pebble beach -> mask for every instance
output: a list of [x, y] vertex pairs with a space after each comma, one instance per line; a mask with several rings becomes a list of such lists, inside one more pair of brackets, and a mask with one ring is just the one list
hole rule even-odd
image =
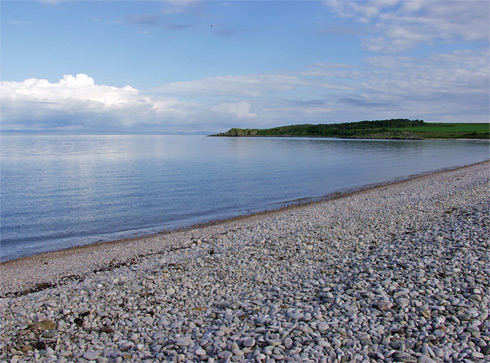
[[384, 362], [490, 362], [490, 161], [430, 174], [332, 197], [325, 200], [148, 237], [86, 246], [0, 263], [0, 362]]

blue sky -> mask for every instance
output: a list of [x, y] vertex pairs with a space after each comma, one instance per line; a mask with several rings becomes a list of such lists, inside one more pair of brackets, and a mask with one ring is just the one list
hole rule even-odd
[[59, 130], [79, 132], [218, 132], [234, 127], [269, 127], [299, 123], [331, 123], [390, 118], [423, 119], [430, 122], [489, 122], [489, 1], [401, 1], [397, 0], [359, 1], [338, 0], [314, 1], [3, 1], [1, 5], [1, 130]]

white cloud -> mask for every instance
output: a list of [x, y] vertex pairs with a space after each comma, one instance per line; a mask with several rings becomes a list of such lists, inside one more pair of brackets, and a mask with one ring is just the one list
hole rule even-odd
[[175, 14], [195, 11], [195, 9], [200, 7], [204, 4], [203, 0], [160, 0], [160, 2], [164, 4], [165, 8], [161, 12], [164, 14]]
[[331, 115], [359, 114], [354, 120], [404, 116], [436, 122], [488, 122], [489, 108], [489, 51], [456, 51], [451, 53], [433, 55], [424, 59], [394, 56], [379, 56], [366, 59], [362, 67], [344, 69], [326, 64], [319, 64], [309, 72], [316, 73], [317, 87], [325, 87], [326, 91], [323, 96], [325, 103], [324, 109]]
[[292, 72], [223, 76], [186, 82], [170, 83], [150, 92], [142, 92], [132, 87], [115, 87], [97, 84], [87, 75], [66, 76], [54, 83], [40, 79], [29, 79], [22, 82], [1, 82], [0, 93], [2, 129], [69, 129], [115, 131], [123, 130], [196, 131], [218, 132], [234, 127], [267, 127], [303, 123], [327, 123], [402, 117], [422, 119], [433, 122], [488, 122], [490, 69], [488, 50], [460, 50], [442, 54], [434, 54], [425, 58], [379, 55], [364, 60], [360, 65], [317, 63], [309, 67]]
[[40, 2], [44, 4], [53, 5], [57, 5], [63, 2], [69, 1], [67, 0], [37, 0]]
[[103, 127], [105, 122], [108, 126], [131, 126], [136, 124], [159, 123], [166, 117], [182, 117], [185, 113], [180, 102], [174, 98], [161, 98], [157, 99], [141, 94], [139, 90], [128, 86], [120, 88], [103, 85], [96, 85], [94, 79], [84, 74], [79, 74], [75, 76], [66, 75], [56, 83], [51, 83], [47, 80], [31, 78], [21, 82], [2, 81], [0, 85], [0, 100], [2, 104], [1, 120], [4, 128], [9, 124], [24, 125], [27, 129], [34, 124], [41, 128], [46, 127], [53, 127], [61, 118], [70, 125], [68, 118], [89, 127]]
[[488, 42], [489, 38], [489, 4], [488, 0], [458, 1], [408, 1], [404, 2], [387, 0], [383, 1], [376, 0], [364, 1], [326, 0], [326, 4], [341, 17], [352, 19], [364, 23], [372, 23], [373, 31], [376, 35], [365, 38], [362, 43], [365, 49], [374, 52], [392, 53], [402, 51], [421, 44], [430, 44], [435, 41], [443, 40], [448, 41], [476, 41], [480, 40]]
[[22, 25], [27, 24], [29, 23], [25, 21], [15, 20], [11, 20], [6, 22], [8, 23], [6, 24], [13, 25]]
[[222, 113], [222, 112], [234, 115], [239, 119], [250, 118], [254, 118], [258, 115], [250, 112], [251, 104], [244, 101], [234, 103], [221, 103], [212, 107], [212, 110]]
[[[194, 100], [203, 107], [200, 111], [205, 118], [209, 111], [204, 106], [207, 102], [216, 105], [209, 109], [213, 112], [219, 112], [225, 116], [219, 118], [229, 123], [223, 127], [253, 127], [276, 126], [293, 123], [339, 122], [400, 117], [417, 118], [435, 122], [484, 122], [488, 120], [489, 108], [489, 64], [487, 51], [476, 51], [463, 50], [444, 54], [435, 54], [424, 59], [404, 56], [379, 56], [368, 58], [360, 65], [318, 63], [297, 72], [207, 78], [190, 82], [173, 83], [158, 89], [166, 95], [173, 94]], [[251, 114], [249, 105], [253, 105], [253, 117], [246, 117]], [[227, 113], [235, 118], [226, 117]]]
[[158, 88], [154, 89], [153, 92], [169, 95], [184, 96], [191, 94], [195, 97], [206, 96], [221, 96], [244, 97], [258, 97], [273, 92], [289, 90], [306, 83], [305, 81], [293, 74], [278, 73], [274, 74], [231, 75], [206, 78], [198, 80], [185, 82], [174, 82]]

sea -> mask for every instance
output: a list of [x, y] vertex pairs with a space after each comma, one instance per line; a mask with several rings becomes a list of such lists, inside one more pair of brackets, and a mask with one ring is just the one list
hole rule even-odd
[[489, 141], [444, 140], [404, 141], [382, 140], [348, 140], [320, 138], [229, 138], [198, 135], [15, 135], [1, 134], [0, 141], [0, 262], [86, 244], [154, 234], [197, 224], [278, 208], [295, 203], [318, 199], [339, 192], [344, 192], [375, 184], [388, 182], [438, 170], [476, 163], [490, 158], [490, 145]]

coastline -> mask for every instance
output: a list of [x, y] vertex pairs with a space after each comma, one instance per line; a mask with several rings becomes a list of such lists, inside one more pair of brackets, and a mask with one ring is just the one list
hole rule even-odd
[[[183, 242], [189, 240], [188, 234], [198, 234], [200, 230], [218, 227], [227, 229], [229, 224], [244, 222], [252, 222], [257, 218], [265, 217], [284, 212], [313, 205], [327, 203], [333, 200], [345, 198], [387, 187], [394, 186], [424, 178], [488, 164], [490, 169], [490, 159], [477, 163], [463, 166], [447, 168], [395, 179], [385, 182], [366, 185], [357, 188], [342, 190], [317, 198], [307, 198], [285, 202], [281, 207], [187, 226], [153, 234], [109, 241], [102, 241], [19, 258], [11, 260], [0, 262], [0, 297], [15, 295], [21, 295], [66, 283], [72, 279], [80, 279], [87, 274], [114, 269], [136, 259], [158, 254], [163, 254], [192, 247], [189, 243]], [[84, 260], [85, 256], [90, 256], [90, 261]], [[120, 254], [118, 250], [124, 250], [124, 255]], [[76, 269], [76, 273], [71, 272]]]
[[[90, 195], [73, 187], [68, 195], [47, 191], [41, 208], [30, 209], [32, 202], [29, 192], [25, 198], [21, 192], [9, 195], [7, 189], [5, 195], [4, 222], [0, 255], [0, 263], [28, 256], [82, 245], [148, 236], [210, 221], [266, 210], [273, 210], [298, 198], [314, 196], [314, 200], [345, 187], [362, 187], [363, 183], [374, 183], [393, 180], [400, 175], [414, 175], [421, 171], [467, 164], [488, 159], [488, 142], [463, 142], [454, 144], [446, 141], [430, 143], [405, 141], [387, 143], [397, 151], [390, 154], [393, 169], [379, 164], [380, 171], [374, 171], [375, 166], [368, 168], [354, 156], [353, 164], [365, 178], [359, 178], [346, 163], [329, 165], [333, 160], [328, 159], [322, 160], [322, 154], [313, 154], [311, 163], [299, 163], [298, 167], [306, 171], [292, 176], [290, 181], [296, 184], [294, 189], [288, 187], [288, 192], [283, 191], [280, 181], [271, 174], [259, 172], [262, 164], [261, 155], [250, 156], [257, 165], [246, 174], [257, 175], [248, 180], [241, 178], [253, 190], [249, 199], [244, 189], [238, 194], [228, 192], [213, 202], [213, 195], [220, 196], [218, 184], [231, 185], [230, 181], [244, 173], [232, 170], [221, 178], [216, 179], [219, 183], [210, 182], [203, 185], [210, 192], [200, 193], [203, 187], [187, 178], [180, 181], [172, 179], [169, 193], [164, 193], [160, 190], [151, 188], [167, 177], [163, 175], [154, 176], [155, 168], [149, 168], [138, 176], [137, 180], [145, 180], [145, 185], [138, 186], [136, 190], [150, 188], [153, 196], [147, 201], [149, 193], [126, 192], [126, 182], [112, 174], [108, 177], [117, 189], [117, 196], [111, 191], [103, 191], [107, 182], [97, 188], [101, 196], [97, 201], [86, 202]], [[363, 142], [346, 143], [338, 139], [339, 143], [331, 141], [319, 143], [332, 153], [336, 148], [351, 145], [347, 149], [358, 150], [366, 147], [376, 154], [379, 145]], [[418, 166], [417, 158], [412, 159], [410, 166], [404, 167], [406, 162], [404, 153], [398, 152], [406, 148], [420, 155], [427, 153], [428, 158], [423, 167]], [[14, 184], [23, 185], [22, 180], [32, 175], [23, 173], [23, 167], [13, 173], [19, 178]], [[178, 204], [190, 201], [200, 204], [188, 210], [178, 210]], [[202, 138], [194, 138], [191, 145], [217, 144]], [[350, 181], [334, 177], [329, 181], [328, 176], [338, 173], [348, 173]], [[179, 188], [182, 183], [192, 185], [193, 193], [183, 192]], [[290, 142], [297, 148], [304, 142], [291, 141], [278, 143], [287, 149]], [[271, 178], [271, 183], [266, 182], [265, 187], [253, 181], [261, 180]], [[289, 161], [280, 160], [276, 168], [284, 168]], [[454, 157], [447, 158], [439, 149], [454, 153]], [[436, 156], [444, 158], [436, 162], [430, 155], [433, 148]], [[217, 143], [233, 149], [235, 142]], [[470, 154], [466, 157], [456, 150], [460, 147]], [[78, 206], [67, 203], [65, 199], [77, 200]], [[138, 209], [128, 208], [133, 198]], [[322, 163], [326, 167], [316, 168], [315, 163]], [[169, 199], [178, 198], [179, 203], [170, 202]], [[237, 164], [232, 162], [230, 169], [237, 168]], [[177, 139], [169, 139], [168, 143], [175, 143]], [[75, 167], [70, 173], [79, 173]], [[195, 175], [202, 173], [193, 168]], [[49, 182], [56, 184], [56, 177]], [[317, 145], [310, 140], [306, 144]], [[17, 206], [23, 206], [25, 213]], [[275, 153], [277, 148], [269, 150]], [[306, 151], [315, 149], [307, 147]], [[242, 199], [235, 201], [236, 196]]]
[[0, 360], [31, 361], [97, 361], [101, 362], [144, 361], [319, 361], [391, 361], [426, 362], [490, 360], [490, 293], [489, 214], [490, 160], [469, 166], [427, 174], [333, 197], [329, 199], [154, 236], [79, 247], [0, 264], [0, 292]]
[[296, 136], [274, 135], [275, 136], [267, 135], [227, 135], [211, 134], [206, 136], [209, 137], [248, 138], [312, 138], [339, 140], [363, 140], [386, 141], [485, 141], [490, 142], [490, 138], [436, 138], [438, 137], [430, 138], [392, 138], [386, 137], [382, 138], [370, 137], [337, 137], [317, 136], [313, 135], [305, 136]]

